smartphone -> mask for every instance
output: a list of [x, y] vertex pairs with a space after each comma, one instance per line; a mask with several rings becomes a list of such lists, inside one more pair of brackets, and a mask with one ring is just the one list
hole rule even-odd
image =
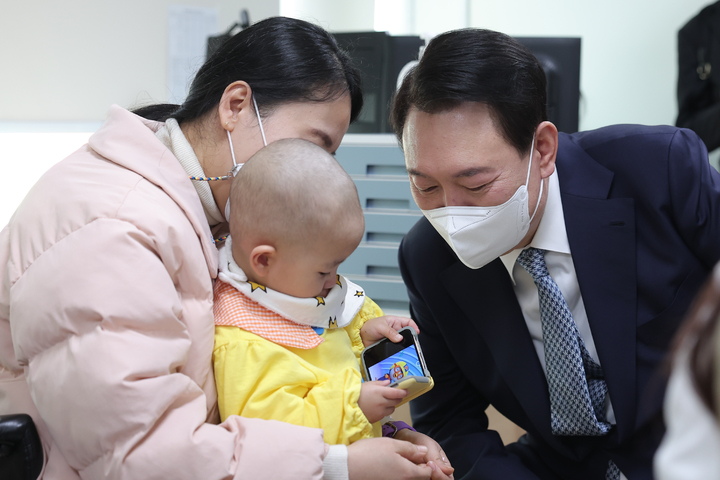
[[386, 380], [392, 381], [389, 386], [401, 388], [408, 390], [408, 396], [404, 398], [402, 404], [430, 390], [434, 384], [431, 376], [427, 368], [415, 330], [411, 327], [405, 327], [398, 332], [403, 336], [403, 340], [397, 343], [385, 338], [365, 348], [361, 355], [361, 361], [363, 368], [363, 375], [367, 381]]

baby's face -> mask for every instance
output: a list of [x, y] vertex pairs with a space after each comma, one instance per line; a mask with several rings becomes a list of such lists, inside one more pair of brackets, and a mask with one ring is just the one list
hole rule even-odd
[[293, 247], [287, 250], [278, 249], [274, 264], [265, 280], [267, 287], [285, 294], [300, 298], [325, 297], [337, 281], [337, 272], [339, 265], [357, 248], [357, 242], [352, 241], [344, 242], [317, 242], [312, 245], [303, 247]]

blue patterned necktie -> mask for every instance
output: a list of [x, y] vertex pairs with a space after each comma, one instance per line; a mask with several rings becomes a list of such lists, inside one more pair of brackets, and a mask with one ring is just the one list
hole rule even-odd
[[[604, 405], [607, 389], [601, 366], [593, 360], [583, 342], [568, 306], [558, 286], [549, 274], [545, 263], [543, 250], [528, 248], [521, 253], [517, 261], [531, 276], [538, 289], [540, 310], [551, 411], [551, 427], [553, 434], [568, 436], [602, 436], [609, 432], [612, 426], [605, 418]], [[609, 480], [619, 478], [619, 470], [611, 460], [605, 477]]]

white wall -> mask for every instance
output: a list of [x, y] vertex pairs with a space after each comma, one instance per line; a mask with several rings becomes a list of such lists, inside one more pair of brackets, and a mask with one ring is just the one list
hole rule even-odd
[[[0, 0], [0, 169], [9, 179], [0, 190], [0, 229], [4, 226], [36, 179], [51, 166], [81, 146], [104, 119], [109, 106], [115, 103], [127, 107], [143, 102], [167, 102], [168, 6], [180, 4], [180, 0]], [[224, 31], [238, 19], [240, 10], [247, 7], [252, 21], [279, 14], [279, 0], [182, 0], [183, 5], [217, 8], [218, 31]]]
[[[317, 18], [327, 28], [334, 30], [368, 30], [367, 16], [356, 13], [370, 8], [392, 12], [376, 20], [378, 25], [397, 34], [435, 34], [452, 29], [470, 26], [493, 29], [515, 36], [576, 36], [582, 38], [581, 81], [582, 102], [580, 124], [582, 130], [618, 123], [673, 124], [677, 113], [676, 97], [677, 57], [676, 35], [679, 28], [711, 0], [606, 0], [602, 2], [586, 0], [459, 0], [337, 0], [283, 0], [280, 13], [294, 15], [294, 10], [286, 8], [287, 3], [301, 4], [304, 18]], [[410, 18], [397, 16], [397, 11], [404, 11]], [[392, 23], [398, 28], [388, 28]]]
[[74, 152], [81, 146], [86, 143], [92, 132], [6, 132], [0, 131], [0, 163], [4, 175], [10, 180], [5, 182], [0, 192], [0, 230], [4, 227], [27, 193], [41, 175], [60, 160]]
[[711, 0], [606, 0], [602, 2], [577, 0], [547, 0], [540, 2], [525, 0], [473, 0], [471, 10], [471, 22], [473, 26], [495, 29], [516, 36], [578, 36], [582, 38], [581, 89], [584, 98], [581, 110], [581, 130], [617, 123], [673, 124], [677, 113], [676, 95], [677, 61], [677, 30]]
[[0, 26], [0, 121], [101, 121], [112, 103], [129, 106], [142, 102], [167, 100], [167, 18], [168, 6], [177, 4], [218, 8], [218, 31], [223, 31], [239, 18], [240, 9], [248, 8], [252, 21], [279, 14], [279, 0], [124, 0], [120, 1], [94, 0], [1, 0]]
[[440, 3], [435, 0], [414, 0], [414, 24], [417, 34], [425, 36], [433, 36], [449, 30], [468, 27], [472, 26], [470, 13], [472, 6], [472, 0], [444, 0]]
[[[90, 0], [0, 0], [5, 4], [0, 19], [0, 56], [3, 73], [0, 77], [0, 121], [101, 121], [111, 103], [129, 106], [147, 100], [164, 101], [167, 97], [167, 8], [180, 0], [126, 0], [122, 2]], [[581, 36], [583, 41], [581, 87], [584, 97], [581, 128], [591, 128], [618, 122], [672, 123], [675, 117], [676, 35], [678, 28], [710, 0], [608, 0], [601, 2], [582, 0], [443, 0], [379, 0], [380, 4], [405, 4], [412, 17], [411, 21], [398, 19], [399, 23], [412, 26], [416, 33], [435, 33], [468, 25], [494, 29], [518, 36]], [[312, 20], [333, 31], [371, 30], [374, 26], [375, 0], [186, 0], [181, 4], [218, 8], [219, 31], [235, 21], [241, 8], [248, 8], [253, 21], [280, 13]]]
[[[170, 5], [180, 4], [180, 0], [0, 0], [0, 131], [9, 135], [0, 137], [0, 168], [12, 178], [23, 178], [0, 191], [0, 226], [4, 225], [30, 185], [47, 167], [78, 147], [103, 118], [113, 102], [124, 106], [167, 99], [167, 12]], [[588, 129], [614, 123], [672, 124], [676, 115], [676, 34], [681, 25], [712, 0], [607, 0], [603, 2], [580, 0], [377, 0], [382, 8], [390, 2], [410, 13], [410, 18], [397, 18], [400, 33], [434, 33], [469, 26], [495, 29], [517, 36], [580, 36], [583, 42], [581, 88], [584, 97], [580, 128]], [[373, 30], [376, 0], [185, 0], [181, 4], [217, 8], [219, 32], [237, 20], [241, 9], [248, 8], [253, 22], [278, 13], [313, 20], [331, 31]], [[45, 131], [85, 132], [81, 135], [69, 134], [64, 141], [48, 135], [31, 138], [15, 133]], [[43, 126], [37, 122], [62, 122]]]
[[[312, 22], [334, 32], [357, 31], [372, 31], [374, 27], [374, 0], [280, 0], [280, 14], [286, 16], [297, 18]], [[388, 2], [397, 0], [384, 0]]]

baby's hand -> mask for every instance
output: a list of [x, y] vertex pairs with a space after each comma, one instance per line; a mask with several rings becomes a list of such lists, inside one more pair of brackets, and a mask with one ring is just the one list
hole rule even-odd
[[360, 335], [364, 345], [366, 347], [385, 337], [396, 343], [401, 341], [403, 337], [396, 331], [407, 326], [412, 326], [418, 334], [419, 330], [413, 319], [407, 318], [388, 315], [388, 316], [377, 317], [367, 321], [360, 330]]
[[382, 381], [362, 382], [358, 404], [370, 423], [374, 423], [393, 413], [395, 408], [408, 393], [407, 390], [386, 386], [391, 383], [388, 379]]

